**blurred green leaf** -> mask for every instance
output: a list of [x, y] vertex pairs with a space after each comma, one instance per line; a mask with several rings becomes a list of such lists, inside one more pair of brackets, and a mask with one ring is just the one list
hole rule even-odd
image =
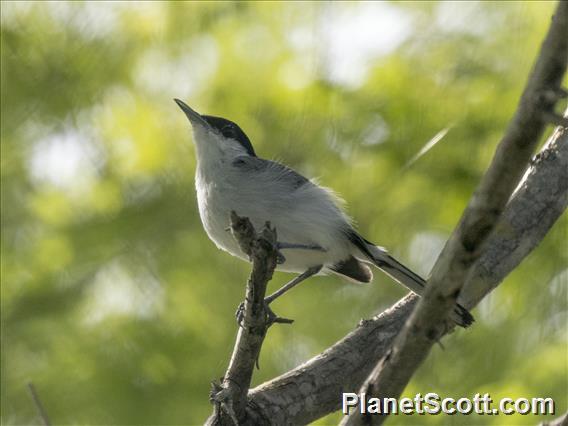
[[[549, 2], [473, 3], [442, 2], [364, 3], [185, 2], [108, 3], [98, 2], [3, 2], [1, 40], [1, 193], [2, 349], [1, 380], [2, 424], [38, 424], [37, 415], [25, 387], [32, 380], [54, 424], [200, 424], [210, 412], [209, 382], [224, 373], [236, 334], [233, 312], [242, 298], [250, 266], [217, 250], [203, 232], [196, 207], [193, 178], [195, 160], [188, 123], [171, 99], [178, 96], [203, 113], [228, 117], [242, 125], [262, 157], [279, 159], [342, 194], [362, 233], [426, 275], [483, 173], [515, 107], [555, 5]], [[554, 397], [559, 414], [567, 409], [568, 362], [566, 337], [567, 287], [566, 216], [552, 230], [537, 250], [474, 312], [479, 320], [471, 330], [453, 334], [431, 355], [406, 392], [436, 392], [443, 396], [459, 397], [488, 392], [494, 397]], [[292, 368], [331, 345], [362, 319], [381, 311], [405, 292], [379, 271], [372, 286], [352, 286], [332, 277], [317, 277], [276, 303], [277, 312], [297, 320], [292, 327], [274, 327], [266, 340], [254, 381], [256, 385]], [[400, 416], [389, 421], [394, 424], [537, 424], [534, 417]], [[451, 126], [448, 135], [407, 170], [402, 168], [438, 131]], [[290, 279], [287, 274], [276, 274], [271, 289]], [[334, 413], [316, 424], [335, 424], [340, 416]]]

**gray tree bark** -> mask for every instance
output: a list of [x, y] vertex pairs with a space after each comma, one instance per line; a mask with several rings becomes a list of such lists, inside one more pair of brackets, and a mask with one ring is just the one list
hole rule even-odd
[[[324, 352], [289, 372], [249, 391], [250, 380], [268, 325], [261, 301], [275, 265], [274, 235], [270, 229], [263, 231], [264, 244], [249, 228], [248, 245], [240, 241], [244, 236], [233, 230], [243, 249], [253, 260], [253, 272], [248, 284], [244, 326], [239, 332], [230, 365], [222, 384], [214, 386], [212, 397], [216, 409], [208, 420], [208, 424], [306, 424], [340, 408], [342, 392], [357, 392], [363, 389], [371, 396], [398, 397], [416, 369], [427, 355], [430, 347], [452, 329], [446, 319], [456, 300], [468, 309], [473, 308], [490, 292], [538, 245], [568, 204], [568, 140], [567, 119], [555, 114], [553, 109], [558, 99], [567, 95], [560, 87], [568, 60], [568, 3], [560, 2], [548, 35], [522, 97], [517, 111], [499, 147], [491, 166], [435, 266], [424, 298], [419, 302], [416, 296], [408, 295], [388, 310], [369, 320], [362, 321], [356, 329]], [[533, 160], [527, 171], [527, 162], [548, 122], [561, 124], [544, 148]], [[352, 415], [344, 421], [348, 424], [381, 423], [385, 418]], [[250, 247], [260, 245], [265, 248], [253, 256]], [[524, 180], [518, 185], [520, 177], [526, 171]], [[517, 190], [511, 198], [511, 193], [518, 184]]]
[[566, 413], [565, 413], [561, 416], [551, 421], [542, 422], [539, 426], [567, 426], [568, 424], [568, 412]]
[[253, 374], [267, 330], [274, 321], [268, 314], [264, 301], [267, 285], [271, 278], [276, 267], [278, 254], [276, 247], [276, 231], [267, 223], [261, 233], [257, 234], [248, 218], [241, 218], [233, 211], [231, 215], [231, 230], [242, 251], [249, 256], [253, 266], [249, 280], [247, 284], [245, 300], [242, 306], [242, 312], [238, 314], [240, 323], [235, 345], [227, 370], [221, 384], [213, 382], [210, 399], [214, 406], [214, 413], [208, 420], [207, 424], [240, 424], [247, 416], [248, 401], [247, 396]]
[[[424, 294], [406, 325], [396, 339], [391, 350], [382, 358], [359, 391], [368, 398], [399, 398], [413, 375], [428, 355], [433, 345], [453, 326], [446, 320], [453, 309], [460, 293], [485, 248], [486, 243], [493, 232], [515, 188], [526, 171], [530, 158], [548, 124], [548, 117], [553, 115], [568, 62], [568, 2], [560, 2], [514, 116], [510, 123], [489, 167], [465, 210], [459, 223], [450, 237], [434, 266]], [[368, 425], [380, 425], [387, 416], [355, 411], [341, 423], [345, 426]]]
[[[306, 424], [341, 408], [341, 392], [357, 392], [378, 361], [383, 358], [408, 319], [417, 301], [417, 296], [408, 295], [386, 311], [371, 319], [361, 322], [356, 329], [325, 351], [298, 367], [250, 391], [249, 396], [250, 403], [260, 424]], [[547, 145], [535, 158], [522, 184], [506, 208], [479, 261], [475, 267], [468, 283], [460, 295], [459, 302], [468, 309], [473, 308], [488, 294], [537, 246], [566, 208], [568, 204], [568, 129], [558, 129]]]

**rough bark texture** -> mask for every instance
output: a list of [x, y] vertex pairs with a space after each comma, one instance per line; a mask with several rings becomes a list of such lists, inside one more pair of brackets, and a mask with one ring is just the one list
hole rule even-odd
[[[568, 2], [560, 2], [515, 114], [500, 143], [489, 167], [464, 212], [458, 225], [450, 237], [433, 268], [426, 290], [410, 319], [396, 339], [391, 350], [379, 362], [361, 388], [359, 393], [365, 393], [367, 398], [382, 397], [399, 398], [412, 376], [428, 355], [432, 347], [446, 333], [447, 319], [475, 263], [481, 256], [485, 246], [514, 190], [527, 168], [531, 156], [547, 125], [547, 115], [552, 115], [558, 96], [552, 95], [561, 91], [561, 84], [568, 62]], [[355, 411], [341, 423], [346, 426], [382, 424], [386, 417]]]
[[564, 426], [568, 425], [568, 412], [566, 413], [565, 413], [561, 416], [553, 420], [540, 423], [539, 426]]
[[[361, 322], [355, 330], [327, 350], [287, 373], [255, 388], [249, 393], [250, 405], [259, 424], [306, 424], [339, 409], [342, 392], [357, 392], [379, 359], [384, 356], [409, 317], [418, 298], [410, 294], [388, 310], [369, 320]], [[566, 208], [568, 201], [568, 130], [556, 132], [544, 149], [537, 155], [522, 185], [506, 208], [478, 263], [474, 269], [469, 283], [460, 294], [459, 302], [470, 310], [493, 289], [534, 249]]]
[[[380, 360], [387, 359], [375, 369], [375, 373], [363, 388], [372, 396], [399, 396], [410, 377], [426, 356], [432, 344], [449, 331], [444, 321], [459, 295], [459, 302], [468, 309], [472, 308], [505, 278], [540, 241], [565, 209], [568, 198], [568, 130], [558, 130], [544, 149], [533, 161], [524, 181], [507, 205], [510, 195], [526, 168], [531, 155], [548, 121], [565, 124], [567, 120], [554, 114], [553, 107], [562, 93], [559, 86], [568, 60], [568, 4], [561, 2], [515, 115], [498, 149], [491, 165], [433, 271], [430, 288], [414, 313], [418, 298], [410, 294], [388, 310], [370, 320], [362, 321], [356, 329], [336, 344], [299, 367], [252, 390], [246, 397], [254, 363], [265, 333], [247, 337], [251, 329], [240, 330], [230, 366], [222, 386], [217, 388], [213, 399], [216, 403], [215, 413], [207, 422], [226, 424], [306, 424], [340, 408], [341, 392], [357, 392]], [[359, 416], [349, 416], [351, 424], [365, 423], [369, 419]], [[254, 308], [245, 306], [246, 316], [254, 316]], [[384, 420], [374, 417], [371, 422]], [[391, 350], [396, 339], [395, 350]]]
[[242, 251], [248, 255], [254, 265], [247, 286], [244, 307], [244, 317], [238, 332], [236, 341], [229, 365], [221, 385], [212, 383], [211, 399], [215, 407], [213, 415], [208, 419], [207, 424], [224, 425], [242, 424], [246, 419], [248, 401], [247, 396], [254, 370], [266, 332], [270, 324], [265, 311], [264, 300], [267, 284], [272, 277], [276, 264], [277, 257], [276, 240], [276, 232], [267, 224], [260, 235], [257, 235], [248, 218], [240, 218], [232, 211], [231, 218], [231, 231], [238, 242]]
[[[568, 128], [557, 128], [539, 154], [534, 157], [531, 166], [507, 207], [488, 244], [480, 262], [476, 264], [471, 275], [459, 299], [468, 307], [477, 305], [485, 295], [500, 283], [499, 277], [503, 277], [518, 266], [521, 261], [537, 246], [568, 206]], [[568, 118], [568, 108], [564, 116]]]

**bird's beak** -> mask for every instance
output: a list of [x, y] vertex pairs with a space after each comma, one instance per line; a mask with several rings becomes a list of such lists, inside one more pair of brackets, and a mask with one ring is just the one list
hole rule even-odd
[[184, 113], [192, 124], [192, 125], [199, 124], [204, 126], [209, 127], [209, 125], [205, 119], [201, 115], [195, 111], [182, 101], [176, 98], [174, 100]]

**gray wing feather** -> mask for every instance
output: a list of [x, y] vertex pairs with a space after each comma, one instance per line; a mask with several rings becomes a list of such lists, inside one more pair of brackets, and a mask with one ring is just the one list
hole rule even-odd
[[280, 163], [251, 156], [241, 156], [234, 159], [232, 165], [238, 169], [244, 171], [256, 172], [260, 173], [265, 172], [269, 172], [273, 175], [275, 180], [289, 185], [292, 189], [296, 189], [310, 182], [307, 178], [298, 173], [292, 169]]

